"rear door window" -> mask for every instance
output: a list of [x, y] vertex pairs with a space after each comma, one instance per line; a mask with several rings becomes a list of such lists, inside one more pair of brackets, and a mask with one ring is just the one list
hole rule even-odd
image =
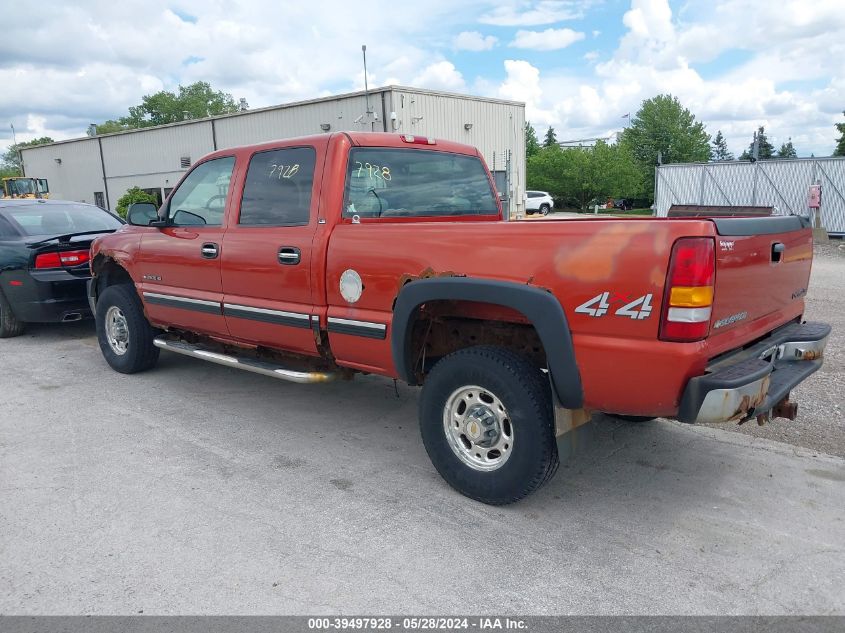
[[290, 226], [305, 225], [309, 222], [316, 156], [316, 150], [312, 147], [295, 147], [255, 153], [250, 161], [243, 193], [239, 220], [239, 224], [245, 226]]
[[344, 213], [345, 217], [424, 217], [498, 214], [498, 206], [494, 192], [482, 162], [477, 157], [429, 150], [378, 148], [356, 148], [351, 151], [347, 171]]

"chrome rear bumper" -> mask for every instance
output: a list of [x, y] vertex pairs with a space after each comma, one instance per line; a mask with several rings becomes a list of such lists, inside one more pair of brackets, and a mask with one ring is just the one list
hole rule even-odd
[[720, 358], [709, 367], [707, 374], [690, 379], [682, 397], [678, 419], [690, 423], [708, 423], [746, 420], [752, 417], [768, 416], [778, 404], [786, 399], [792, 389], [821, 367], [824, 349], [831, 330], [827, 323], [793, 323], [772, 332], [768, 337], [752, 346]]

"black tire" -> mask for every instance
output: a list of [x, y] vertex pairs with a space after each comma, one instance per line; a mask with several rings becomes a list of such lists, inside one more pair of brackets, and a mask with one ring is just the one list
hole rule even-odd
[[25, 327], [24, 323], [17, 319], [11, 308], [9, 303], [1, 291], [0, 294], [0, 338], [9, 338], [21, 335], [24, 331]]
[[[427, 376], [420, 398], [419, 424], [424, 445], [435, 468], [448, 484], [466, 496], [490, 505], [502, 505], [517, 501], [536, 491], [554, 475], [559, 464], [554, 428], [553, 406], [549, 381], [538, 369], [522, 357], [504, 348], [480, 346], [460, 350], [441, 359]], [[451, 396], [457, 391], [467, 386], [479, 386], [495, 395], [503, 405], [511, 428], [512, 448], [507, 460], [495, 470], [483, 471], [471, 467], [462, 461], [450, 444], [444, 424], [444, 411]]]
[[[160, 350], [152, 344], [157, 332], [149, 323], [144, 315], [142, 305], [134, 288], [126, 283], [107, 287], [99, 297], [96, 308], [96, 326], [99, 345], [105, 359], [112, 368], [120, 373], [131, 374], [152, 368], [157, 362]], [[125, 319], [127, 333], [127, 350], [122, 354], [118, 354], [110, 345], [106, 332], [106, 317], [110, 307], [116, 307], [121, 311]]]
[[526, 215], [533, 215], [535, 211], [534, 210], [530, 210], [526, 209]]
[[654, 417], [644, 416], [623, 415], [619, 414], [606, 414], [610, 417], [623, 421], [631, 423], [641, 423], [648, 422], [658, 419]]
[[546, 203], [545, 203], [540, 206], [540, 211], [541, 215], [545, 216], [548, 215], [551, 209], [550, 205]]

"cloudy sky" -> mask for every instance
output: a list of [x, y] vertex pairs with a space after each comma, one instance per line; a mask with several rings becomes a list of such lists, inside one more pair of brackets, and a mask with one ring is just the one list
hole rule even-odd
[[746, 147], [756, 126], [764, 125], [776, 146], [791, 137], [800, 155], [830, 155], [836, 138], [833, 122], [842, 121], [845, 105], [845, 15], [843, 0], [514, 0], [314, 1], [162, 0], [77, 0], [69, 2], [40, 2], [20, 20], [5, 20], [0, 45], [0, 149], [10, 144], [12, 123], [21, 141], [45, 135], [60, 139], [82, 136], [88, 124], [123, 115], [146, 94], [203, 79], [256, 107], [364, 88], [359, 46], [367, 43], [370, 86], [400, 84], [525, 101], [528, 116], [540, 134], [551, 124], [561, 140], [610, 135], [624, 124], [623, 114], [636, 111], [643, 99], [665, 91], [674, 94], [704, 122], [712, 135], [721, 128], [735, 154]]

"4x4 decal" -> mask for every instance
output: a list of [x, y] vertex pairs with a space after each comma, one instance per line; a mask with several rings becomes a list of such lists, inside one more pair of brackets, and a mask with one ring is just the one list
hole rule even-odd
[[631, 300], [629, 295], [622, 295], [614, 293], [611, 298], [611, 291], [605, 291], [576, 307], [574, 311], [594, 317], [601, 317], [608, 313], [614, 304], [624, 303], [613, 312], [614, 315], [626, 317], [637, 320], [647, 319], [652, 313], [652, 294], [650, 293]]

